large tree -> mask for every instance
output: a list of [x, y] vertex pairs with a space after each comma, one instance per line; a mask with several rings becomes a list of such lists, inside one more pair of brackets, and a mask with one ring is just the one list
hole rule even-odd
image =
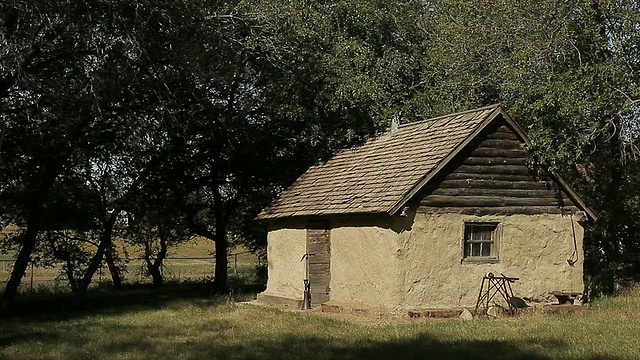
[[182, 131], [183, 147], [168, 164], [164, 173], [173, 185], [172, 191], [182, 193], [180, 207], [193, 231], [214, 241], [216, 257], [215, 286], [220, 292], [226, 288], [227, 254], [230, 234], [244, 236], [245, 241], [256, 243], [251, 237], [258, 235], [253, 219], [275, 194], [309, 166], [346, 145], [360, 142], [373, 133], [389, 126], [389, 115], [402, 116], [403, 107], [416, 91], [399, 89], [421, 86], [420, 44], [423, 38], [418, 26], [423, 19], [419, 2], [390, 5], [385, 1], [335, 5], [308, 1], [282, 2], [232, 2], [219, 9], [204, 8], [205, 16], [196, 42], [189, 47], [191, 72], [186, 80], [194, 84], [188, 97], [182, 98], [181, 114], [188, 124]]
[[632, 259], [637, 258], [637, 240], [638, 223], [635, 219], [639, 194], [633, 182], [636, 178], [640, 91], [638, 87], [638, 27], [640, 23], [640, 7], [629, 1], [566, 1], [441, 1], [432, 2], [434, 25], [433, 57], [443, 72], [435, 86], [436, 100], [450, 104], [452, 111], [476, 105], [502, 102], [528, 129], [539, 157], [569, 178], [601, 216], [601, 221], [591, 228], [587, 240], [587, 269], [592, 290], [612, 291], [615, 278], [621, 281], [640, 277], [640, 269]]
[[[8, 307], [17, 289], [42, 230], [51, 229], [51, 190], [66, 179], [76, 179], [77, 189], [93, 191], [93, 197], [76, 205], [90, 204], [90, 208], [83, 210], [93, 213], [100, 241], [80, 282], [78, 299], [82, 296], [104, 256], [110, 257], [113, 226], [130, 198], [142, 185], [147, 175], [167, 157], [170, 128], [178, 123], [170, 106], [175, 90], [167, 85], [168, 80], [179, 82], [179, 77], [171, 75], [173, 58], [161, 57], [162, 52], [171, 52], [163, 46], [181, 43], [168, 10], [176, 8], [171, 4], [139, 2], [135, 3], [89, 2], [8, 1], [2, 3], [0, 25], [2, 42], [0, 103], [7, 126], [3, 133], [1, 197], [2, 216], [22, 229], [18, 241], [18, 256], [3, 296], [2, 307]], [[183, 7], [174, 12], [189, 14]]]
[[[8, 1], [0, 4], [0, 208], [4, 222], [19, 225], [18, 258], [3, 298], [5, 308], [14, 296], [35, 246], [55, 229], [91, 231], [97, 240], [77, 285], [82, 295], [103, 258], [113, 258], [112, 234], [120, 215], [132, 214], [167, 234], [189, 230], [214, 240], [216, 257], [215, 286], [220, 292], [226, 288], [228, 239], [241, 237], [255, 245], [265, 241], [253, 220], [258, 211], [311, 164], [388, 127], [392, 119], [409, 121], [501, 101], [528, 128], [541, 159], [566, 174], [601, 214], [603, 220], [589, 238], [590, 270], [607, 269], [618, 278], [632, 278], [640, 273], [631, 260], [638, 254], [638, 191], [633, 185], [639, 176], [635, 153], [638, 137], [638, 28], [640, 20], [638, 5], [613, 1], [381, 1], [231, 1], [222, 3], [153, 1], [123, 2], [101, 1]], [[65, 193], [81, 196], [75, 203], [79, 221], [61, 221], [53, 215]]]
[[88, 54], [94, 53], [94, 49], [88, 49], [79, 39], [78, 34], [86, 34], [83, 28], [88, 24], [76, 18], [82, 11], [82, 4], [62, 3], [50, 4], [43, 2], [28, 3], [8, 1], [2, 4], [0, 8], [2, 51], [0, 62], [0, 103], [3, 119], [6, 123], [0, 166], [2, 175], [2, 215], [23, 228], [19, 238], [20, 249], [2, 299], [2, 309], [7, 308], [16, 292], [27, 265], [40, 231], [46, 226], [45, 207], [49, 193], [75, 151], [96, 125], [93, 104], [90, 76], [90, 58]]

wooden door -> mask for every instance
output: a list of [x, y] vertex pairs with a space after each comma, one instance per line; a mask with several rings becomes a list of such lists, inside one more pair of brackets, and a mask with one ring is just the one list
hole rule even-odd
[[316, 306], [328, 301], [330, 297], [330, 231], [326, 225], [322, 224], [310, 225], [307, 231], [307, 243], [308, 263], [308, 278], [310, 283], [311, 301], [312, 306]]

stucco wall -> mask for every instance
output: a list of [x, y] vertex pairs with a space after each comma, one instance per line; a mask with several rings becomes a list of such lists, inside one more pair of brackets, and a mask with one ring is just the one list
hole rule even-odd
[[306, 229], [302, 228], [285, 228], [273, 229], [268, 233], [267, 257], [268, 265], [268, 278], [267, 287], [263, 294], [279, 297], [294, 299], [302, 299], [303, 295], [304, 287], [303, 281], [305, 277], [305, 263], [300, 261], [302, 257], [306, 252]]
[[[460, 214], [411, 214], [407, 218], [389, 218], [385, 221], [365, 221], [361, 219], [339, 219], [331, 221], [331, 286], [330, 301], [357, 301], [371, 305], [382, 305], [394, 308], [444, 308], [475, 305], [482, 277], [489, 272], [499, 274], [506, 269], [511, 269], [520, 275], [520, 280], [511, 286], [517, 296], [538, 299], [548, 298], [547, 292], [555, 290], [582, 291], [583, 255], [582, 245], [583, 228], [573, 220], [577, 240], [579, 261], [572, 267], [567, 262], [574, 250], [572, 217], [552, 214], [538, 215], [485, 216], [480, 217]], [[268, 282], [265, 294], [300, 300], [303, 292], [304, 264], [300, 260], [306, 249], [306, 230], [299, 226], [282, 226], [269, 232], [268, 241]], [[465, 221], [489, 221], [502, 223], [498, 251], [499, 262], [491, 264], [473, 264], [461, 262]]]
[[[559, 215], [533, 215], [487, 216], [480, 217], [457, 214], [416, 214], [412, 231], [401, 234], [403, 244], [403, 256], [406, 266], [405, 289], [405, 307], [451, 307], [475, 305], [483, 275], [489, 272], [499, 274], [506, 269], [511, 269], [519, 274], [520, 280], [511, 285], [516, 296], [541, 299], [548, 297], [547, 292], [555, 290], [583, 291], [582, 270], [582, 248], [583, 228], [574, 221], [578, 248], [579, 261], [571, 267], [567, 262], [574, 250], [574, 244], [570, 217]], [[499, 246], [499, 262], [491, 264], [473, 264], [461, 262], [464, 221], [497, 221], [502, 223]]]
[[404, 276], [399, 255], [401, 249], [398, 242], [398, 236], [396, 232], [379, 224], [364, 226], [356, 226], [340, 220], [331, 231], [331, 293], [330, 297], [332, 301], [359, 301], [371, 305], [396, 306], [403, 301], [403, 280]]

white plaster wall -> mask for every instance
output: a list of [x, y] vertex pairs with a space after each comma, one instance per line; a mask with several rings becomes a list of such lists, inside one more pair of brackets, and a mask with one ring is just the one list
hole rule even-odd
[[302, 257], [306, 252], [306, 229], [292, 228], [282, 228], [269, 231], [268, 236], [267, 250], [268, 276], [267, 287], [263, 294], [293, 299], [303, 299], [305, 271], [305, 263], [300, 261]]
[[[412, 230], [400, 234], [403, 245], [402, 255], [406, 270], [404, 291], [405, 295], [404, 306], [409, 307], [444, 307], [475, 306], [483, 275], [489, 272], [499, 274], [505, 269], [510, 268], [519, 273], [521, 280], [511, 285], [517, 297], [542, 298], [548, 297], [547, 292], [555, 290], [583, 291], [582, 270], [582, 248], [583, 228], [574, 221], [574, 225], [578, 246], [579, 262], [572, 267], [565, 261], [573, 254], [574, 246], [570, 217], [558, 215], [534, 215], [488, 216], [479, 217], [459, 214], [416, 214]], [[502, 232], [499, 245], [499, 264], [475, 264], [461, 263], [464, 221], [499, 221], [502, 225]]]
[[398, 234], [390, 229], [379, 226], [354, 226], [348, 223], [336, 223], [331, 230], [331, 301], [354, 301], [372, 305], [381, 305], [389, 307], [399, 306], [403, 300], [403, 285], [404, 273], [399, 256], [401, 249], [398, 242]]

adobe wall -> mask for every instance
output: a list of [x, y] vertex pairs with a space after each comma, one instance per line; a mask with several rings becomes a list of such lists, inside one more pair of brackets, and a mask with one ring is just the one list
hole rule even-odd
[[[511, 285], [516, 296], [538, 299], [551, 298], [547, 293], [554, 290], [583, 291], [583, 227], [573, 220], [577, 240], [579, 261], [572, 267], [567, 262], [574, 250], [571, 217], [553, 214], [496, 216], [476, 216], [457, 214], [412, 214], [405, 218], [388, 218], [388, 222], [348, 219], [331, 221], [331, 284], [330, 302], [354, 301], [370, 305], [380, 305], [391, 308], [449, 308], [475, 305], [482, 278], [488, 271], [498, 275], [508, 267], [519, 273], [521, 280]], [[306, 249], [306, 229], [299, 225], [271, 229], [268, 236], [268, 282], [266, 291], [258, 296], [301, 300], [303, 293], [304, 265], [300, 260]], [[497, 221], [502, 224], [499, 247], [499, 262], [492, 264], [471, 264], [461, 262], [464, 221]]]
[[265, 291], [259, 295], [259, 299], [266, 296], [270, 297], [301, 300], [303, 298], [305, 271], [305, 263], [300, 261], [302, 257], [306, 252], [306, 228], [293, 227], [291, 228], [282, 228], [270, 230], [268, 234], [267, 254], [268, 266], [268, 276], [267, 287]]
[[385, 224], [368, 224], [364, 226], [355, 226], [351, 223], [346, 221], [332, 223], [331, 238], [331, 302], [353, 301], [360, 302], [370, 305], [380, 305], [390, 307], [394, 307], [402, 303], [404, 297], [403, 292], [404, 274], [400, 257], [398, 255], [402, 250], [398, 241], [398, 234]]
[[[406, 296], [404, 301], [405, 307], [440, 307], [444, 308], [475, 305], [483, 276], [489, 272], [499, 274], [510, 267], [520, 275], [520, 280], [511, 285], [516, 296], [538, 299], [549, 298], [548, 292], [554, 290], [583, 291], [583, 252], [582, 248], [583, 228], [573, 220], [577, 240], [579, 261], [571, 267], [567, 262], [574, 250], [574, 244], [570, 217], [550, 214], [540, 215], [485, 216], [481, 217], [457, 214], [416, 214], [412, 231], [401, 234], [403, 246], [402, 257], [406, 266], [405, 291]], [[464, 222], [469, 220], [499, 221], [502, 225], [499, 247], [499, 262], [494, 264], [473, 264], [461, 262]]]

